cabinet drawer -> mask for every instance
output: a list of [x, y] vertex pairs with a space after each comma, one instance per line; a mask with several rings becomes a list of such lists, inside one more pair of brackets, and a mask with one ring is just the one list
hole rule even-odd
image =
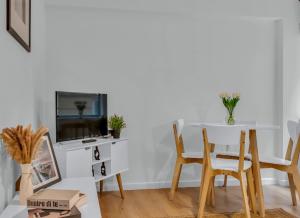
[[111, 152], [111, 169], [112, 173], [115, 173], [129, 169], [128, 168], [128, 141], [126, 140], [118, 142], [115, 143], [112, 143]]
[[92, 162], [92, 149], [90, 148], [86, 148], [84, 149], [69, 151], [67, 153], [67, 161], [66, 165], [67, 169], [66, 172], [66, 177], [88, 177], [92, 176], [92, 172], [91, 168]]

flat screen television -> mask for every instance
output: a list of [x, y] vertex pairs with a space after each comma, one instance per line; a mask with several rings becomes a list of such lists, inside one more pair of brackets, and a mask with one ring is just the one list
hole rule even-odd
[[103, 136], [108, 134], [107, 121], [107, 94], [94, 94], [82, 93], [66, 92], [56, 91], [56, 141], [58, 142], [79, 139]]

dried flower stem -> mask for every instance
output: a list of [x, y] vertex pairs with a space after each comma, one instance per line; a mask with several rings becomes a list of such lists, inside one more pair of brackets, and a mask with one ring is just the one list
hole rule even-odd
[[43, 140], [42, 138], [48, 131], [48, 129], [44, 127], [39, 128], [36, 132], [32, 131], [31, 125], [30, 125], [25, 128], [23, 126], [19, 125], [15, 128], [7, 128], [3, 129], [2, 134], [1, 133], [6, 149], [6, 150], [11, 157], [20, 164], [29, 164], [34, 160], [38, 150]]

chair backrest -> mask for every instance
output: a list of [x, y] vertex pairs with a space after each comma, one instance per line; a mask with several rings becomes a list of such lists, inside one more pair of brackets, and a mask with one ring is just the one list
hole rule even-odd
[[212, 125], [206, 124], [208, 125], [203, 125], [203, 131], [202, 129], [203, 136], [203, 140], [205, 148], [205, 154], [204, 158], [207, 164], [211, 167], [211, 157], [210, 152], [211, 148], [211, 144], [218, 145], [229, 145], [238, 146], [240, 147], [240, 151], [239, 160], [237, 168], [239, 169], [239, 171], [243, 170], [244, 166], [244, 162], [245, 140], [245, 126], [236, 125], [232, 126], [222, 124], [216, 125]]
[[173, 122], [173, 130], [175, 139], [177, 154], [177, 156], [181, 156], [181, 155], [184, 151], [183, 139], [182, 138], [182, 133], [184, 126], [184, 119], [178, 119]]
[[298, 162], [299, 155], [300, 149], [300, 145], [299, 141], [300, 137], [300, 122], [293, 121], [289, 120], [287, 123], [288, 130], [290, 138], [290, 140], [291, 140], [289, 144], [286, 158]]
[[181, 136], [182, 136], [182, 132], [184, 127], [184, 119], [180, 119], [176, 120], [172, 123], [176, 126], [177, 132], [178, 137]]
[[[253, 128], [257, 125], [257, 121], [253, 120], [237, 120], [235, 123], [235, 125], [240, 125], [247, 126], [247, 129], [253, 127]], [[248, 137], [246, 137], [246, 144], [250, 145], [249, 144], [249, 141], [247, 141]], [[247, 152], [250, 153], [250, 149], [251, 149], [249, 145], [248, 150]], [[247, 135], [249, 131], [246, 131], [246, 135]], [[231, 149], [235, 151], [235, 149], [232, 149], [231, 147]]]
[[298, 122], [289, 120], [287, 123], [288, 132], [290, 137], [293, 141], [295, 143], [297, 136], [297, 132]]
[[209, 143], [215, 144], [218, 145], [232, 145], [239, 146], [240, 144], [240, 139], [241, 133], [245, 128], [245, 126], [241, 125], [236, 125], [232, 126], [224, 124], [225, 125], [221, 124], [215, 125], [206, 124], [202, 126], [206, 129]]

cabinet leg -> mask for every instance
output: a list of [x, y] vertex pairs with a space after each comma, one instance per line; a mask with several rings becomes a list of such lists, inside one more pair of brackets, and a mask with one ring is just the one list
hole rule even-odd
[[103, 188], [104, 182], [102, 179], [100, 182], [100, 194], [101, 196], [103, 192]]
[[124, 199], [124, 192], [122, 182], [121, 176], [122, 175], [118, 174], [116, 176], [119, 188], [120, 194], [121, 194], [121, 198]]

